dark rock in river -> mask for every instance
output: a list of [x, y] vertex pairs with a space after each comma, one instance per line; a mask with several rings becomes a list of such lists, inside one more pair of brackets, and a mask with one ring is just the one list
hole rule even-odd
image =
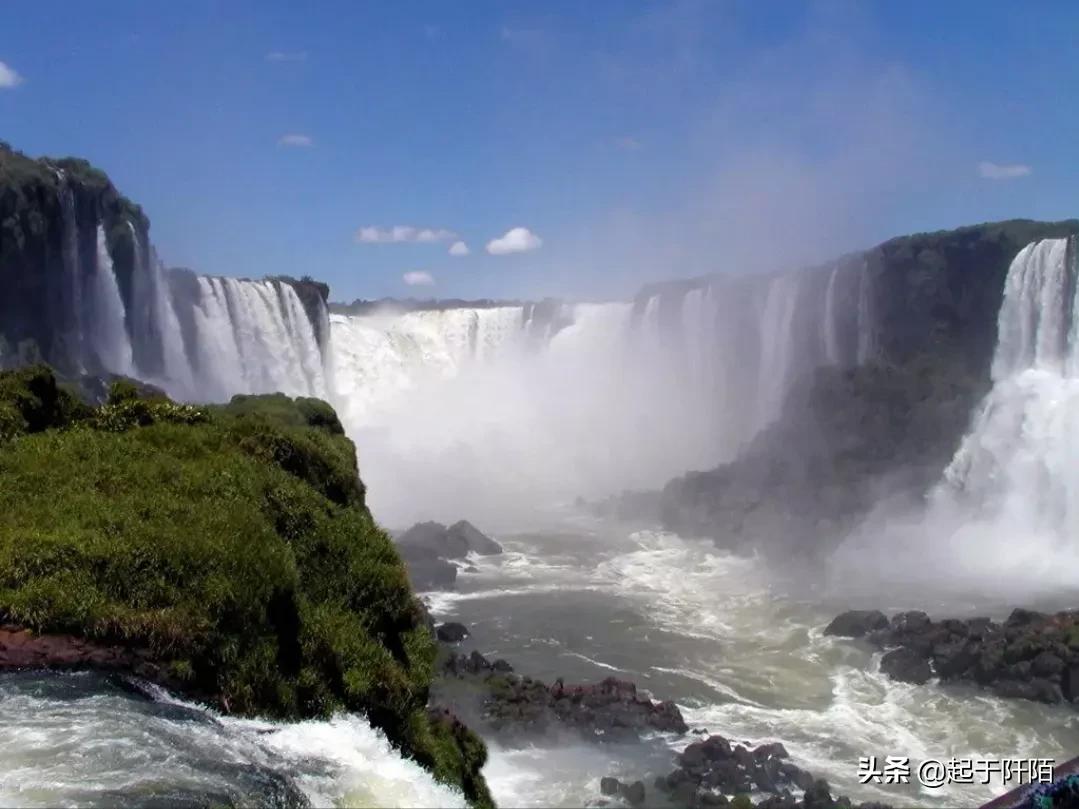
[[684, 733], [689, 729], [674, 702], [656, 702], [639, 693], [635, 684], [611, 677], [595, 684], [566, 685], [559, 679], [552, 686], [531, 677], [514, 674], [511, 666], [503, 660], [489, 661], [476, 650], [467, 655], [451, 652], [443, 663], [443, 675], [433, 690], [432, 701], [438, 704], [451, 705], [460, 712], [478, 714], [478, 720], [497, 733], [511, 736], [541, 732], [558, 727], [569, 727], [596, 741], [633, 741], [649, 731]]
[[470, 551], [482, 555], [494, 555], [502, 553], [502, 546], [482, 533], [469, 522], [462, 520], [449, 527], [437, 522], [418, 523], [397, 537], [396, 542], [400, 548], [425, 548], [444, 559], [463, 559]]
[[470, 634], [467, 628], [463, 624], [455, 622], [448, 622], [440, 625], [436, 628], [436, 636], [438, 640], [447, 643], [457, 643], [465, 639]]
[[915, 651], [904, 647], [889, 652], [881, 659], [881, 671], [895, 680], [920, 685], [925, 684], [932, 676], [932, 670], [927, 659]]
[[871, 632], [889, 627], [888, 618], [881, 612], [876, 610], [851, 610], [838, 615], [825, 629], [823, 634], [845, 637], [862, 637]]
[[862, 631], [879, 623], [880, 612], [845, 613], [835, 619], [824, 632], [849, 637], [864, 637], [879, 648], [890, 649], [881, 662], [881, 670], [896, 680], [922, 684], [935, 673], [942, 682], [964, 682], [986, 687], [998, 696], [1028, 699], [1047, 703], [1074, 702], [1079, 698], [1079, 611], [1063, 612], [1052, 615], [1017, 608], [1003, 624], [984, 618], [931, 620], [924, 612], [901, 612], [882, 626]]

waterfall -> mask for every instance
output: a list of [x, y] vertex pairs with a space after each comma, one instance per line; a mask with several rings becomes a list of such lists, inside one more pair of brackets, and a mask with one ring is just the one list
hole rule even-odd
[[134, 372], [132, 347], [125, 329], [125, 315], [123, 302], [108, 249], [103, 225], [99, 223], [96, 229], [96, 264], [89, 282], [90, 290], [87, 296], [89, 303], [89, 341], [102, 368], [112, 373], [130, 375]]
[[[331, 397], [330, 327], [326, 303], [319, 298], [308, 310], [292, 283], [279, 280], [255, 281], [201, 277], [189, 272], [166, 272], [142, 229], [129, 219], [110, 225], [126, 229], [130, 239], [131, 263], [126, 293], [118, 278], [103, 216], [85, 217], [86, 204], [76, 204], [75, 194], [58, 171], [61, 223], [59, 264], [51, 285], [54, 339], [46, 356], [66, 371], [130, 375], [159, 386], [179, 400], [223, 401], [238, 393], [282, 392], [294, 396]], [[476, 333], [482, 340], [498, 339]]]
[[826, 360], [830, 364], [840, 364], [840, 354], [839, 339], [837, 331], [837, 313], [836, 298], [838, 286], [837, 281], [840, 271], [840, 266], [838, 262], [829, 274], [825, 294], [824, 311], [822, 321], [822, 336]]
[[779, 416], [788, 394], [801, 377], [821, 365], [855, 361], [873, 312], [867, 304], [857, 329], [853, 303], [868, 286], [859, 267], [845, 264], [843, 271], [802, 272], [766, 277], [718, 277], [661, 286], [644, 292], [634, 303], [577, 304], [561, 307], [542, 330], [536, 306], [462, 307], [428, 311], [366, 310], [363, 314], [330, 316], [335, 402], [348, 431], [363, 449], [360, 462], [373, 506], [383, 519], [450, 518], [458, 511], [498, 518], [498, 509], [514, 510], [522, 496], [533, 503], [657, 486], [688, 469], [711, 468], [733, 457], [762, 429]]
[[791, 358], [796, 348], [793, 330], [801, 288], [803, 273], [792, 273], [776, 277], [769, 285], [761, 324], [762, 346], [758, 388], [758, 406], [763, 424], [779, 416], [786, 394], [791, 386], [791, 375], [795, 369]]
[[195, 388], [200, 399], [225, 400], [236, 394], [282, 392], [291, 396], [329, 397], [323, 350], [316, 336], [316, 329], [291, 283], [267, 280], [257, 281], [199, 276], [193, 279], [189, 288], [174, 293], [179, 311], [192, 325], [188, 338], [188, 351], [197, 370]]
[[1079, 517], [1079, 473], [1073, 461], [1079, 451], [1079, 377], [1076, 293], [1076, 256], [1074, 239], [1050, 239], [1027, 246], [1017, 256], [1009, 269], [998, 324], [998, 344], [992, 367], [993, 387], [976, 415], [972, 427], [946, 471], [944, 483], [937, 497], [953, 497], [974, 508], [978, 513], [1037, 534], [1054, 536], [1064, 543]]
[[1005, 593], [1019, 601], [1065, 593], [1074, 598], [1079, 551], [1074, 534], [1079, 510], [1079, 378], [1076, 292], [1076, 247], [1074, 238], [1042, 240], [1019, 251], [1008, 270], [998, 322], [998, 340], [992, 367], [992, 388], [975, 411], [970, 427], [938, 485], [930, 492], [925, 512], [909, 518], [884, 513], [850, 545], [847, 560], [854, 570], [919, 591], [940, 587], [951, 593]]

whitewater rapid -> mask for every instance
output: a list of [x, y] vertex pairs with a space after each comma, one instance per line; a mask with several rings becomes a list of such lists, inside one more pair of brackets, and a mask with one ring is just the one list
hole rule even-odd
[[[1079, 723], [1073, 713], [1053, 706], [996, 698], [970, 687], [898, 684], [879, 672], [879, 655], [851, 640], [823, 636], [823, 626], [841, 610], [852, 607], [881, 608], [889, 612], [926, 605], [896, 598], [869, 600], [838, 590], [810, 592], [801, 583], [781, 580], [758, 559], [728, 555], [706, 542], [579, 517], [542, 532], [498, 536], [508, 551], [503, 556], [472, 559], [479, 572], [458, 575], [458, 592], [428, 595], [439, 618], [462, 621], [474, 632], [469, 644], [549, 682], [560, 676], [567, 682], [595, 681], [611, 675], [632, 680], [659, 699], [675, 698], [691, 728], [722, 734], [739, 743], [783, 742], [795, 763], [828, 780], [834, 791], [854, 799], [926, 806], [977, 805], [1006, 790], [998, 783], [923, 789], [917, 786], [863, 785], [857, 777], [859, 756], [903, 755], [916, 762], [928, 758], [996, 759], [1030, 755], [1067, 759], [1079, 748]], [[600, 796], [599, 779], [608, 775], [646, 782], [673, 769], [672, 754], [698, 737], [692, 734], [677, 738], [658, 737], [632, 748], [544, 741], [520, 748], [494, 747], [486, 772], [497, 801], [506, 806], [576, 806]], [[940, 615], [970, 615], [972, 606], [961, 598], [934, 604]], [[1003, 618], [1015, 604], [989, 599], [975, 606], [980, 613]]]
[[0, 804], [7, 806], [191, 806], [222, 805], [260, 807], [354, 806], [383, 807], [464, 807], [463, 796], [435, 782], [428, 772], [397, 754], [382, 735], [357, 716], [341, 716], [330, 720], [283, 723], [228, 718], [153, 690], [154, 699], [120, 687], [98, 674], [0, 673]]

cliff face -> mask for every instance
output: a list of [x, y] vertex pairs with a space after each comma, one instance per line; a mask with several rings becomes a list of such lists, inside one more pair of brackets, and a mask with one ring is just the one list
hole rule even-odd
[[997, 321], [1007, 269], [1018, 251], [1031, 241], [1079, 233], [1079, 221], [1044, 223], [1018, 220], [893, 239], [865, 253], [843, 259], [864, 262], [872, 293], [867, 302], [873, 321], [869, 353], [860, 365], [822, 367], [800, 379], [787, 396], [780, 418], [759, 434], [734, 462], [706, 471], [691, 472], [670, 482], [662, 493], [660, 511], [666, 527], [684, 534], [713, 537], [722, 546], [770, 548], [811, 554], [828, 548], [884, 497], [918, 497], [936, 482], [969, 425], [972, 412], [989, 387], [989, 368], [996, 342]]
[[83, 307], [82, 288], [95, 263], [98, 250], [97, 222], [102, 223], [121, 293], [130, 301], [137, 260], [134, 232], [145, 238], [150, 224], [140, 208], [119, 194], [106, 175], [83, 160], [69, 158], [32, 160], [0, 143], [0, 291], [0, 357], [15, 355], [27, 361], [44, 356], [65, 372], [78, 370], [83, 351], [80, 323], [88, 314]]

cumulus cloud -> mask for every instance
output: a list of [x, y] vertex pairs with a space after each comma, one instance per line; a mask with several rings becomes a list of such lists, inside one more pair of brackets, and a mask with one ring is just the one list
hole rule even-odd
[[313, 139], [308, 135], [300, 133], [290, 133], [280, 137], [278, 141], [278, 145], [292, 147], [309, 147], [313, 145]]
[[402, 279], [407, 286], [430, 286], [435, 284], [435, 280], [431, 274], [425, 271], [412, 271], [404, 273]]
[[470, 250], [465, 242], [458, 240], [451, 245], [448, 251], [451, 256], [466, 256], [470, 254]]
[[493, 255], [500, 255], [534, 250], [542, 247], [542, 240], [528, 229], [524, 227], [515, 227], [506, 232], [503, 236], [492, 240], [486, 246], [487, 252]]
[[449, 230], [441, 228], [423, 228], [401, 225], [386, 228], [375, 226], [365, 226], [358, 229], [355, 235], [355, 240], [360, 243], [378, 244], [395, 243], [432, 243], [449, 240], [455, 238], [456, 234]]
[[984, 161], [978, 164], [978, 173], [983, 179], [999, 180], [1013, 179], [1030, 175], [1031, 173], [1031, 166], [1024, 164], [1000, 164], [988, 161]]
[[273, 62], [303, 62], [307, 60], [308, 55], [307, 51], [272, 51], [266, 54], [266, 61]]
[[21, 83], [23, 79], [16, 71], [5, 63], [0, 60], [0, 89], [6, 89], [13, 88]]

